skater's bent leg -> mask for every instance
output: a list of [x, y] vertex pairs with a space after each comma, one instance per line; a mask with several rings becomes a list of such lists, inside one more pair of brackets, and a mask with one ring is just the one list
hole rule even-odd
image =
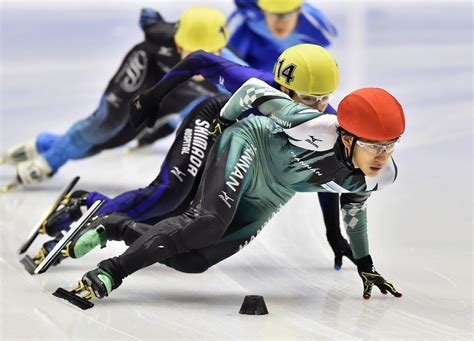
[[188, 253], [179, 254], [169, 258], [164, 261], [164, 264], [178, 271], [186, 273], [201, 273], [206, 271], [209, 267], [207, 259], [197, 251], [192, 251]]
[[[202, 213], [195, 217], [190, 217], [191, 214], [186, 213], [182, 215], [164, 220], [151, 228], [141, 236], [120, 256], [113, 259], [118, 271], [112, 274], [115, 278], [115, 274], [128, 275], [140, 269], [158, 262], [165, 262], [165, 260], [178, 254], [183, 254], [189, 252], [189, 245], [198, 246], [192, 248], [198, 248], [206, 246], [213, 241], [218, 239], [225, 229], [224, 223], [212, 215]], [[187, 231], [184, 235], [180, 232]]]
[[[126, 56], [119, 70], [113, 77], [101, 98], [98, 107], [93, 114], [84, 119], [77, 122], [63, 135], [59, 136], [55, 142], [43, 155], [53, 170], [55, 172], [70, 159], [81, 159], [95, 154], [103, 150], [97, 147], [104, 144], [123, 132], [123, 128], [128, 124], [129, 105], [132, 98], [158, 80], [149, 73], [144, 72], [140, 74], [142, 87], [137, 89], [125, 89], [121, 87], [122, 81], [129, 75], [125, 71], [130, 63], [134, 62], [136, 53], [146, 53], [142, 44], [135, 45], [132, 49]], [[151, 63], [152, 58], [147, 59]]]
[[[278, 203], [269, 203], [264, 207], [256, 207], [242, 199], [242, 204], [237, 211], [234, 218], [231, 223], [224, 236], [215, 243], [207, 247], [192, 251], [188, 253], [179, 254], [165, 260], [164, 264], [178, 271], [188, 273], [200, 273], [205, 271], [210, 267], [233, 255], [249, 244], [258, 234], [279, 208]], [[254, 208], [250, 213], [249, 206]]]
[[[238, 136], [234, 139], [230, 131], [227, 137], [223, 135], [219, 143], [214, 145], [212, 149], [192, 207], [182, 215], [163, 220], [139, 238], [120, 256], [112, 259], [112, 263], [117, 269], [111, 276], [122, 276], [127, 275], [157, 262], [164, 262], [167, 258], [211, 245], [220, 239], [225, 232], [232, 220], [237, 209], [241, 196], [246, 190], [250, 183], [254, 169], [253, 161], [256, 151], [252, 144], [248, 144]], [[229, 185], [229, 176], [237, 169], [242, 177], [239, 181], [234, 181]]]

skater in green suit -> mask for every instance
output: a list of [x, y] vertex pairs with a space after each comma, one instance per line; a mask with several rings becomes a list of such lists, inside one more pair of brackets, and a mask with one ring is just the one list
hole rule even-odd
[[[239, 251], [257, 236], [268, 220], [297, 192], [330, 192], [341, 193], [341, 208], [346, 229], [363, 284], [363, 297], [369, 298], [374, 284], [385, 294], [389, 292], [399, 298], [401, 294], [375, 270], [368, 246], [367, 227], [367, 200], [372, 191], [380, 190], [396, 180], [397, 168], [392, 157], [396, 145], [405, 128], [404, 111], [396, 99], [385, 90], [377, 88], [363, 88], [350, 93], [339, 104], [337, 117], [294, 102], [285, 94], [256, 79], [249, 79], [231, 98], [223, 108], [216, 125], [227, 126], [243, 113], [256, 110], [265, 115], [246, 118], [228, 127], [211, 150], [198, 190], [191, 205], [183, 214], [163, 220], [153, 226], [135, 222], [129, 219], [108, 223], [89, 230], [76, 241], [76, 248], [82, 243], [87, 250], [108, 240], [125, 239], [129, 247], [123, 254], [100, 262], [97, 268], [84, 274], [80, 283], [88, 298], [104, 298], [121, 285], [123, 279], [138, 270], [158, 262], [184, 272], [201, 272]], [[297, 70], [293, 73], [289, 79], [298, 77]]]

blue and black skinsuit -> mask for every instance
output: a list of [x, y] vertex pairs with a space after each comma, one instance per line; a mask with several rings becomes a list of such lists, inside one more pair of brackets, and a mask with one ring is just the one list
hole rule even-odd
[[231, 15], [228, 20], [228, 24], [231, 35], [229, 43], [250, 66], [268, 72], [272, 72], [274, 64], [280, 54], [286, 49], [292, 46], [303, 43], [314, 44], [326, 47], [330, 45], [332, 41], [337, 35], [336, 29], [328, 19], [321, 11], [306, 3], [302, 5], [295, 30], [286, 38], [280, 39], [273, 36], [266, 24], [262, 12], [258, 7], [255, 0], [234, 0], [237, 8]]
[[[52, 169], [54, 173], [69, 160], [84, 158], [95, 154], [103, 150], [120, 146], [132, 140], [139, 132], [129, 124], [129, 110], [131, 101], [135, 96], [154, 85], [181, 59], [174, 44], [175, 23], [166, 23], [154, 10], [144, 9], [141, 14], [140, 22], [145, 35], [145, 40], [131, 49], [127, 54], [118, 70], [109, 83], [99, 102], [99, 106], [93, 114], [85, 119], [77, 122], [63, 135], [57, 135], [46, 133], [38, 134], [36, 141], [37, 149], [46, 160]], [[198, 103], [209, 96], [215, 95], [219, 90], [210, 82], [196, 82], [189, 80], [170, 92], [169, 96], [163, 101], [160, 116], [164, 117], [180, 112], [186, 114]]]
[[[107, 202], [98, 213], [101, 215], [116, 212], [125, 213], [136, 221], [154, 223], [171, 215], [176, 215], [188, 207], [189, 203], [195, 195], [197, 186], [200, 180], [206, 159], [215, 139], [208, 137], [205, 127], [209, 128], [228, 98], [222, 95], [211, 99], [207, 99], [195, 108], [191, 112], [180, 127], [175, 140], [162, 165], [161, 170], [156, 179], [148, 186], [144, 188], [124, 193], [110, 200], [100, 193], [92, 192], [87, 196], [87, 203], [88, 207], [101, 198]], [[256, 77], [263, 80], [275, 88], [279, 88], [271, 74], [237, 64], [220, 57], [202, 51], [198, 51], [191, 54], [170, 71], [156, 86], [148, 91], [156, 98], [164, 98], [169, 91], [179, 84], [193, 76], [199, 74], [223, 86], [231, 92], [235, 92], [249, 78]], [[331, 243], [342, 239], [339, 224], [339, 196], [335, 193], [318, 193], [325, 221], [328, 239]], [[327, 114], [335, 114], [334, 109], [328, 105]], [[258, 111], [247, 111], [246, 116], [250, 113], [259, 114]]]
[[129, 219], [117, 220], [117, 215], [111, 215], [115, 221], [103, 220], [107, 239], [124, 239], [130, 246], [122, 255], [102, 261], [97, 266], [113, 277], [113, 288], [117, 288], [124, 278], [138, 270], [158, 262], [184, 272], [200, 272], [238, 252], [252, 241], [276, 212], [291, 199], [296, 192], [322, 192], [341, 193], [341, 206], [345, 224], [355, 258], [359, 259], [369, 255], [367, 228], [367, 200], [372, 191], [377, 191], [394, 182], [397, 176], [397, 168], [392, 158], [376, 177], [366, 177], [362, 171], [353, 167], [345, 155], [343, 144], [337, 130], [337, 117], [293, 102], [288, 96], [257, 79], [250, 79], [231, 97], [219, 114], [225, 119], [233, 121], [244, 111], [257, 109], [267, 117], [251, 116], [227, 128], [211, 149], [199, 186], [189, 207], [184, 213], [165, 219], [154, 225], [143, 224]]

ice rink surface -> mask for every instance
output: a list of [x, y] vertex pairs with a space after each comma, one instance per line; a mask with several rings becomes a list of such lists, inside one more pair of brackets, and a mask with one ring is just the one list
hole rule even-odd
[[[378, 271], [393, 282], [404, 295], [401, 299], [381, 295], [375, 288], [371, 300], [362, 300], [362, 285], [354, 266], [347, 261], [339, 273], [332, 269], [332, 253], [327, 243], [316, 194], [297, 195], [245, 249], [202, 274], [194, 275], [182, 274], [158, 264], [131, 275], [107, 300], [97, 301], [94, 309], [83, 311], [50, 295], [58, 286], [71, 288], [81, 276], [101, 260], [120, 253], [125, 247], [114, 243], [79, 260], [67, 260], [43, 275], [30, 276], [19, 262], [17, 249], [32, 227], [62, 188], [76, 175], [83, 177], [77, 187], [113, 195], [148, 184], [155, 176], [171, 140], [160, 141], [151, 148], [126, 156], [122, 147], [85, 160], [70, 162], [51, 180], [30, 189], [0, 195], [1, 279], [1, 339], [271, 339], [473, 339], [473, 168], [473, 87], [472, 60], [473, 4], [469, 1], [425, 2], [369, 2], [365, 3], [318, 1], [317, 5], [332, 19], [340, 33], [331, 50], [340, 65], [341, 81], [334, 104], [354, 88], [376, 86], [388, 89], [403, 104], [407, 118], [407, 130], [395, 154], [400, 174], [395, 184], [370, 197], [368, 206], [371, 253]], [[192, 1], [118, 2], [1, 2], [1, 149], [33, 137], [40, 131], [63, 132], [75, 121], [88, 115], [94, 110], [104, 88], [128, 49], [143, 38], [138, 23], [139, 8], [146, 6], [156, 8], [169, 20], [175, 20]], [[270, 314], [265, 316], [245, 316], [237, 314], [244, 297], [249, 294], [264, 295]], [[227, 14], [234, 8], [230, 0], [199, 2], [205, 4], [214, 3]], [[15, 174], [12, 168], [2, 167], [0, 177], [2, 183], [9, 182]], [[39, 241], [30, 250], [31, 255], [40, 245]]]

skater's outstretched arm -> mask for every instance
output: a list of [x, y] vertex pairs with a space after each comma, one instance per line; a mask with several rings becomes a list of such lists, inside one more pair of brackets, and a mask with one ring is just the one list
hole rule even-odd
[[272, 83], [273, 81], [272, 75], [231, 61], [223, 57], [202, 51], [197, 51], [192, 53], [175, 66], [164, 78], [153, 87], [145, 92], [135, 99], [131, 109], [131, 122], [133, 126], [141, 128], [145, 125], [152, 126], [158, 118], [157, 114], [159, 110], [162, 100], [177, 86], [197, 75], [201, 75], [206, 79], [211, 81], [223, 87], [231, 93], [238, 89], [245, 81], [252, 77], [256, 77]]
[[235, 121], [244, 112], [255, 109], [263, 115], [268, 116], [273, 119], [276, 123], [284, 128], [291, 128], [325, 114], [305, 105], [294, 102], [288, 95], [278, 90], [259, 79], [251, 78], [242, 85], [229, 100], [221, 111], [220, 117], [230, 121]]

